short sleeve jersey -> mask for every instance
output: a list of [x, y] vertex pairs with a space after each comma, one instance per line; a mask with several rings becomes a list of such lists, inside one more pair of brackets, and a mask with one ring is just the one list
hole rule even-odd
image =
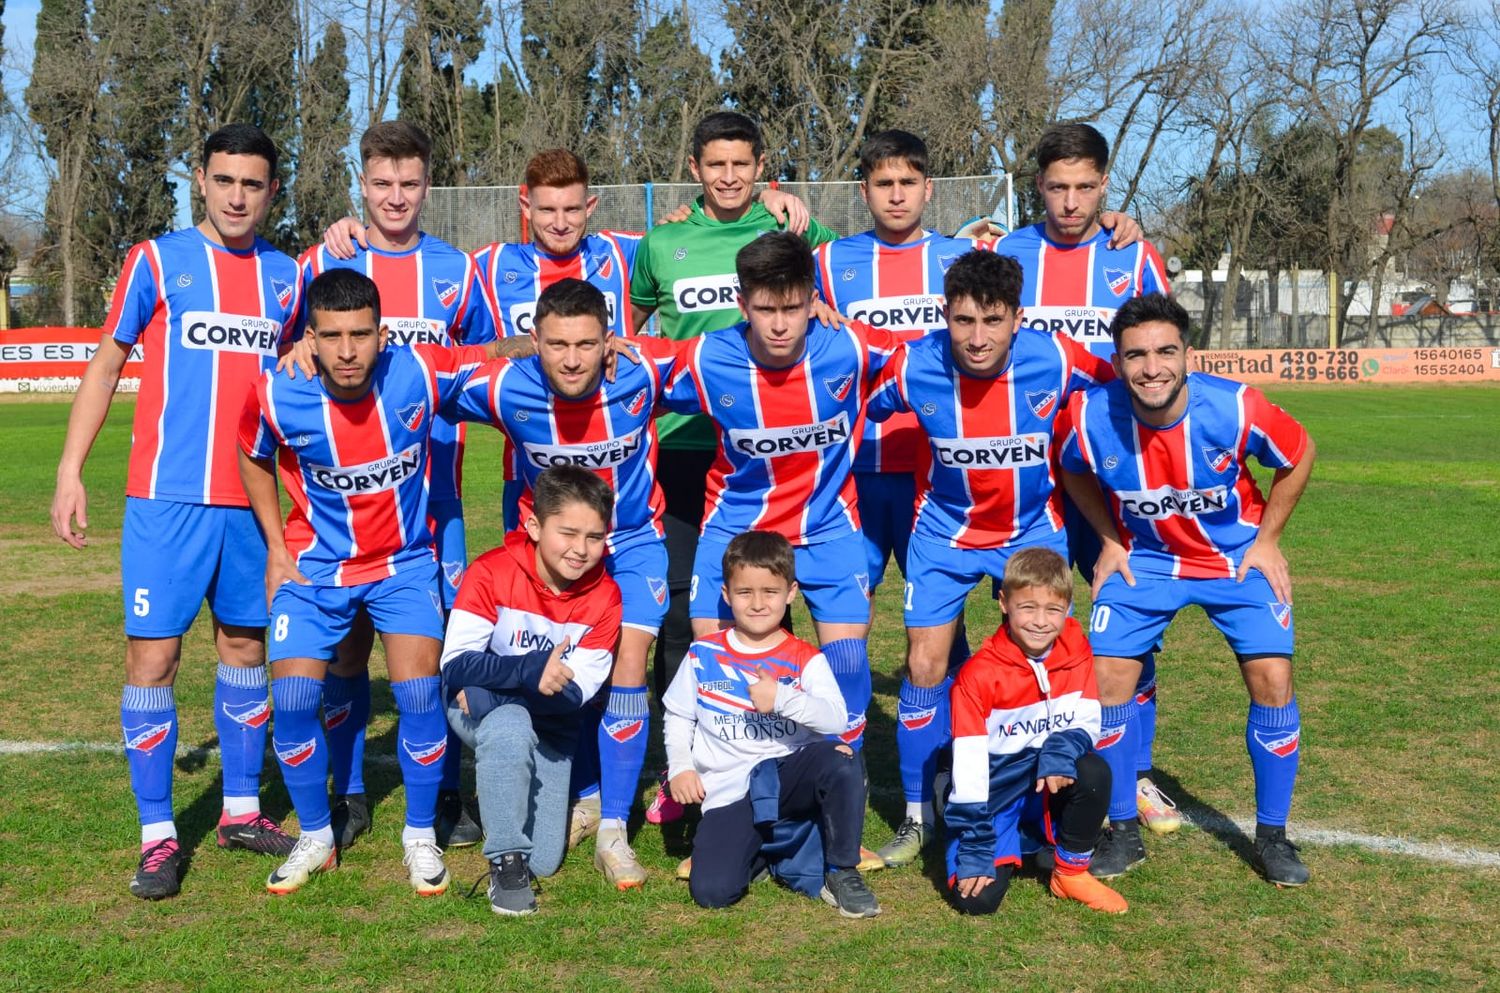
[[245, 401], [259, 375], [274, 366], [279, 349], [294, 332], [301, 299], [296, 262], [259, 238], [246, 252], [232, 251], [208, 239], [196, 228], [186, 228], [131, 247], [104, 323], [105, 332], [124, 345], [142, 345], [145, 362], [135, 413], [126, 492], [128, 496], [207, 505], [248, 507], [239, 475], [235, 439]]
[[[711, 219], [703, 212], [701, 196], [685, 221], [653, 227], [642, 240], [631, 277], [630, 298], [633, 306], [656, 311], [663, 337], [681, 341], [736, 324], [741, 319], [736, 300], [738, 289], [735, 260], [740, 249], [761, 235], [779, 229], [778, 221], [758, 201], [737, 221], [722, 222]], [[712, 430], [706, 422], [669, 414], [663, 417], [658, 427], [664, 448], [706, 450], [713, 449]], [[837, 234], [813, 219], [803, 237], [812, 247], [835, 240]]]
[[851, 469], [863, 419], [863, 399], [871, 379], [901, 341], [894, 334], [854, 323], [838, 330], [813, 320], [809, 326], [803, 356], [788, 368], [763, 368], [751, 355], [744, 323], [681, 344], [639, 339], [650, 353], [675, 352], [677, 359], [663, 403], [671, 411], [708, 414], [718, 434], [718, 455], [707, 478], [703, 534], [724, 542], [751, 528], [777, 531], [797, 547], [820, 543], [860, 529]]
[[946, 329], [904, 346], [884, 368], [872, 391], [867, 410], [872, 418], [893, 411], [914, 412], [927, 441], [931, 458], [926, 479], [919, 478], [914, 536], [955, 548], [993, 548], [1056, 532], [1064, 526], [1053, 467], [1051, 440], [1054, 420], [1071, 394], [1114, 375], [1109, 365], [1069, 338], [1018, 328], [1013, 339], [1006, 367], [993, 378], [974, 377], [959, 371], [952, 360], [950, 336]]
[[615, 381], [602, 380], [593, 394], [575, 401], [560, 396], [552, 389], [537, 357], [519, 359], [495, 359], [485, 364], [469, 381], [458, 400], [455, 414], [463, 419], [485, 421], [502, 431], [518, 456], [520, 475], [526, 486], [521, 505], [524, 519], [539, 473], [554, 465], [579, 465], [594, 472], [610, 484], [616, 495], [608, 545], [612, 553], [644, 543], [662, 540], [664, 499], [655, 474], [656, 431], [652, 417], [672, 364], [670, 360], [620, 361]]
[[1108, 329], [1118, 308], [1129, 298], [1155, 292], [1170, 293], [1161, 258], [1154, 247], [1144, 240], [1125, 248], [1113, 249], [1107, 246], [1112, 233], [1104, 228], [1087, 241], [1074, 245], [1048, 240], [1043, 223], [1017, 230], [1000, 241], [994, 250], [1019, 260], [1025, 276], [1022, 296], [1023, 320], [1027, 327], [1071, 336], [1101, 358], [1109, 359], [1115, 351]]
[[493, 243], [474, 253], [486, 301], [495, 325], [506, 338], [531, 332], [537, 300], [544, 289], [565, 278], [588, 281], [603, 293], [609, 313], [611, 331], [619, 336], [631, 333], [632, 325], [629, 296], [631, 274], [642, 235], [607, 231], [584, 236], [575, 252], [566, 256], [552, 256], [530, 243]]
[[252, 458], [265, 459], [278, 454], [280, 475], [293, 504], [284, 530], [288, 549], [296, 558], [298, 569], [317, 585], [351, 586], [387, 578], [422, 561], [433, 561], [433, 540], [428, 521], [428, 457], [434, 417], [487, 357], [479, 346], [450, 349], [427, 345], [385, 349], [376, 363], [371, 389], [360, 399], [344, 401], [329, 395], [320, 378], [289, 378], [267, 372], [245, 403], [239, 445]]
[[1254, 387], [1206, 374], [1190, 373], [1187, 378], [1188, 404], [1184, 415], [1172, 425], [1154, 429], [1135, 418], [1126, 385], [1117, 381], [1075, 396], [1056, 426], [1060, 463], [1068, 472], [1093, 472], [1108, 500], [1135, 573], [1154, 577], [1194, 579], [1234, 577], [1244, 553], [1257, 536], [1265, 501], [1246, 463], [1251, 455], [1268, 468], [1294, 467], [1306, 453], [1309, 436], [1299, 423]]
[[[816, 252], [816, 286], [824, 301], [844, 316], [901, 334], [910, 340], [945, 327], [943, 280], [948, 267], [967, 251], [990, 246], [988, 242], [926, 233], [916, 241], [898, 245], [883, 242], [871, 231], [819, 246]], [[914, 472], [919, 468], [923, 438], [911, 414], [897, 414], [884, 421], [867, 420], [854, 464], [854, 472]]]

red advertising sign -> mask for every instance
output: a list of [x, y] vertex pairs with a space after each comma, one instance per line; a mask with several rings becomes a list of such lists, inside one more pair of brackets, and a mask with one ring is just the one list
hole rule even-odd
[[[98, 349], [102, 332], [96, 328], [47, 327], [0, 331], [0, 392], [74, 392], [88, 362]], [[122, 371], [119, 389], [136, 390], [143, 365], [141, 346], [135, 345]]]

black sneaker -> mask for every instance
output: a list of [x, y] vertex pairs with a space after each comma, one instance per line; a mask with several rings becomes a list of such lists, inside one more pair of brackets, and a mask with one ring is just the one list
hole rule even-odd
[[241, 848], [258, 853], [283, 857], [289, 856], [295, 845], [295, 840], [284, 831], [277, 822], [262, 813], [258, 812], [241, 820], [232, 820], [223, 814], [216, 830], [216, 842], [219, 847], [229, 849]]
[[1254, 847], [1254, 861], [1256, 867], [1268, 881], [1280, 887], [1295, 887], [1305, 885], [1310, 879], [1309, 871], [1297, 855], [1297, 847], [1286, 838], [1284, 828], [1258, 825]]
[[512, 916], [528, 915], [537, 912], [537, 904], [531, 885], [529, 870], [524, 856], [518, 852], [509, 852], [502, 855], [499, 861], [491, 864], [488, 894], [492, 911], [498, 914]]
[[835, 869], [827, 873], [820, 895], [825, 902], [837, 908], [840, 915], [846, 918], [857, 919], [877, 916], [881, 911], [878, 901], [856, 868]]
[[481, 841], [483, 837], [481, 827], [470, 815], [457, 791], [441, 791], [438, 795], [435, 825], [435, 831], [439, 845], [444, 849], [471, 846]]
[[1103, 832], [1095, 848], [1089, 867], [1090, 874], [1099, 879], [1111, 879], [1122, 875], [1131, 867], [1143, 862], [1148, 857], [1141, 838], [1139, 822], [1136, 818], [1122, 821], [1112, 821], [1110, 827]]
[[1040, 875], [1049, 875], [1054, 871], [1056, 863], [1054, 847], [1043, 845], [1036, 850], [1030, 857], [1035, 871]]
[[331, 826], [335, 837], [336, 847], [340, 850], [350, 847], [360, 835], [370, 831], [371, 821], [367, 797], [365, 793], [351, 793], [335, 796], [332, 808], [332, 821]]
[[143, 899], [156, 900], [174, 896], [179, 892], [184, 860], [184, 854], [176, 838], [165, 838], [142, 852], [138, 868], [129, 886], [131, 894]]

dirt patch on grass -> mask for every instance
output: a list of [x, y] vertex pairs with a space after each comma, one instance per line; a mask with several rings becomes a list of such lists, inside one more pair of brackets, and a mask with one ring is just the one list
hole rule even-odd
[[49, 527], [19, 528], [20, 533], [0, 540], [0, 561], [25, 564], [20, 567], [0, 571], [0, 598], [28, 594], [40, 597], [62, 597], [83, 592], [118, 591], [120, 587], [119, 536], [117, 532], [90, 533], [88, 547], [81, 551], [67, 548], [57, 539]]

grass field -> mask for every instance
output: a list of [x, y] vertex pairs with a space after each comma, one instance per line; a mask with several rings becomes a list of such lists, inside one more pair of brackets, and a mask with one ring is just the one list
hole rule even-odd
[[[1483, 387], [1272, 390], [1318, 439], [1320, 463], [1285, 538], [1296, 590], [1303, 761], [1291, 828], [1425, 842], [1453, 853], [1449, 861], [1377, 852], [1370, 844], [1304, 845], [1314, 882], [1299, 891], [1277, 891], [1248, 868], [1248, 841], [1221, 818], [1251, 819], [1254, 804], [1243, 740], [1245, 697], [1229, 654], [1200, 611], [1185, 613], [1171, 630], [1160, 667], [1161, 724], [1156, 757], [1164, 787], [1214, 831], [1191, 828], [1149, 845], [1152, 858], [1119, 881], [1131, 913], [1110, 919], [1055, 900], [1034, 880], [1020, 879], [993, 920], [960, 919], [940, 898], [941, 859], [870, 877], [885, 913], [873, 921], [843, 922], [826, 907], [764, 884], [727, 912], [699, 911], [670, 871], [688, 847], [683, 830], [640, 826], [634, 844], [653, 876], [645, 890], [619, 895], [602, 883], [585, 845], [542, 890], [540, 915], [513, 921], [493, 916], [481, 891], [462, 898], [486, 866], [474, 848], [449, 857], [458, 885], [447, 897], [423, 902], [410, 893], [398, 858], [402, 795], [393, 763], [371, 763], [374, 835], [348, 851], [342, 867], [291, 898], [269, 898], [262, 884], [272, 862], [213, 846], [220, 788], [211, 715], [212, 645], [202, 622], [189, 635], [177, 689], [182, 727], [176, 786], [179, 831], [193, 858], [180, 898], [147, 905], [125, 890], [138, 855], [135, 812], [117, 742], [122, 646], [117, 549], [131, 402], [121, 397], [90, 462], [90, 548], [74, 553], [52, 537], [46, 514], [68, 407], [55, 399], [0, 403], [0, 438], [15, 457], [0, 477], [0, 546], [10, 564], [0, 581], [0, 740], [96, 743], [100, 748], [38, 754], [0, 747], [0, 990], [516, 989], [619, 990], [1165, 990], [1500, 989], [1500, 843], [1494, 832], [1500, 789], [1500, 714], [1493, 671], [1500, 649], [1500, 390]], [[892, 729], [902, 637], [897, 582], [882, 588], [871, 652], [877, 672], [868, 751], [872, 793], [866, 843], [883, 844], [902, 815]], [[490, 432], [475, 431], [466, 470], [471, 552], [499, 541], [497, 443]], [[369, 754], [390, 756], [395, 719], [382, 678]], [[967, 616], [976, 638], [997, 623], [993, 604], [976, 595]], [[264, 801], [279, 816], [289, 805], [271, 760]]]

